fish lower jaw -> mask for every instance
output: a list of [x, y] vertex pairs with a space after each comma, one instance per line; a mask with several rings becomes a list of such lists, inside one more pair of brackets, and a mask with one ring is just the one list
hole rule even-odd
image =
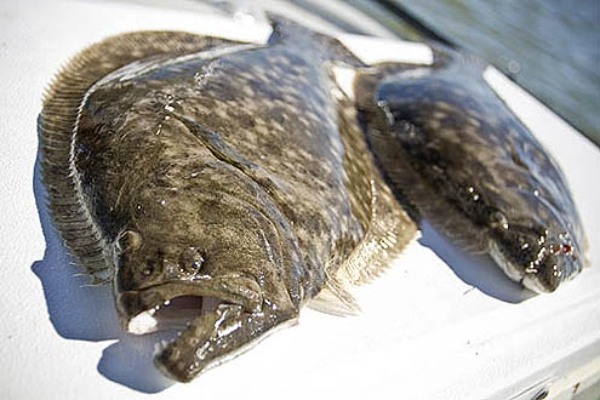
[[[220, 337], [227, 342], [227, 336], [239, 329], [244, 330], [240, 324], [236, 329], [224, 333], [220, 324], [226, 322], [222, 312], [229, 307], [240, 307], [230, 304], [213, 313], [218, 319], [203, 331], [206, 335], [203, 340], [199, 340], [195, 347], [189, 348], [190, 343], [180, 336], [156, 354], [154, 360], [155, 367], [166, 377], [176, 382], [185, 383], [191, 382], [196, 376], [236, 358], [246, 352], [271, 335], [280, 330], [298, 324], [297, 314], [292, 318], [269, 329], [261, 334], [246, 341], [234, 340], [228, 344], [221, 345], [222, 349], [228, 349], [225, 353], [218, 356], [205, 358], [202, 353], [211, 347], [211, 343], [215, 337]], [[169, 352], [178, 354], [177, 360], [169, 360]], [[194, 354], [190, 361], [184, 361], [189, 354]], [[203, 318], [208, 320], [212, 317], [206, 314]]]
[[[506, 257], [499, 248], [495, 242], [491, 242], [491, 250], [489, 254], [494, 261], [503, 271], [510, 279], [516, 282], [521, 282], [526, 276], [523, 271]], [[531, 289], [533, 290], [537, 292], [537, 290]]]
[[510, 279], [521, 284], [525, 288], [539, 294], [547, 293], [551, 291], [547, 286], [542, 283], [536, 269], [523, 268], [513, 263], [498, 249], [497, 245], [493, 244], [490, 254], [492, 258]]
[[537, 293], [549, 293], [550, 291], [547, 287], [542, 284], [537, 276], [533, 275], [529, 275], [527, 274], [522, 278], [521, 282], [524, 287]]
[[190, 377], [181, 374], [177, 374], [172, 368], [170, 368], [162, 362], [161, 363], [159, 357], [155, 357], [154, 361], [154, 365], [159, 371], [162, 375], [174, 382], [185, 383], [189, 383], [195, 377], [190, 376]]

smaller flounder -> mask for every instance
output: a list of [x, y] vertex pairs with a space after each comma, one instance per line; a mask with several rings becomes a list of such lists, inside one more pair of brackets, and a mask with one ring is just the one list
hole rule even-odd
[[367, 129], [367, 135], [379, 162], [392, 185], [404, 196], [417, 218], [425, 218], [462, 249], [490, 255], [510, 278], [537, 292], [550, 292], [577, 275], [586, 263], [585, 237], [580, 219], [565, 178], [558, 165], [536, 139], [483, 80], [483, 65], [451, 50], [439, 48], [435, 52], [435, 63], [431, 66], [392, 64], [381, 65], [370, 74], [362, 74], [356, 82], [360, 115]]

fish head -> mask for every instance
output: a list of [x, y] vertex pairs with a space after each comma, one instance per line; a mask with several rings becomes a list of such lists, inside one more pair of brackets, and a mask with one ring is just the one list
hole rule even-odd
[[[485, 209], [487, 220], [491, 229], [491, 255], [511, 278], [522, 283], [527, 288], [538, 293], [554, 292], [562, 283], [576, 277], [587, 263], [586, 255], [587, 245], [582, 223], [568, 188], [567, 181], [560, 168], [550, 155], [541, 148], [519, 124], [509, 134], [508, 144], [504, 152], [498, 158], [496, 174], [487, 180], [485, 195], [491, 207]], [[521, 142], [517, 141], [516, 137], [521, 137]]]
[[200, 315], [206, 307], [224, 303], [241, 305], [248, 312], [261, 310], [265, 298], [290, 301], [285, 278], [275, 283], [270, 280], [282, 275], [290, 258], [281, 253], [291, 249], [282, 244], [279, 231], [271, 219], [260, 210], [266, 205], [246, 203], [242, 192], [234, 196], [225, 192], [206, 189], [193, 195], [186, 193], [172, 195], [166, 200], [139, 201], [137, 206], [146, 209], [146, 215], [136, 218], [134, 223], [122, 230], [113, 243], [116, 270], [115, 285], [117, 304], [126, 330], [141, 334], [161, 329], [159, 316], [173, 308], [195, 308], [185, 312]]
[[[113, 244], [115, 268], [115, 294], [118, 311], [125, 330], [134, 334], [143, 334], [166, 329], [177, 329], [181, 335], [158, 354], [157, 365], [167, 376], [179, 381], [189, 381], [201, 371], [233, 356], [274, 326], [293, 319], [297, 315], [299, 299], [298, 286], [292, 271], [296, 249], [283, 239], [282, 224], [267, 197], [249, 196], [240, 188], [249, 186], [246, 177], [220, 176], [220, 183], [229, 182], [225, 187], [214, 187], [209, 182], [194, 181], [203, 190], [189, 190], [173, 193], [154, 191], [147, 196], [142, 193], [136, 200], [137, 208], [144, 208], [116, 237]], [[207, 174], [212, 181], [219, 180], [220, 169]]]
[[504, 270], [507, 275], [513, 279], [520, 282], [527, 288], [538, 293], [552, 292], [556, 290], [561, 283], [577, 275], [583, 267], [582, 251], [572, 237], [569, 231], [545, 227], [541, 225], [529, 223], [509, 223], [504, 220], [503, 226], [496, 226], [493, 230], [490, 255]]

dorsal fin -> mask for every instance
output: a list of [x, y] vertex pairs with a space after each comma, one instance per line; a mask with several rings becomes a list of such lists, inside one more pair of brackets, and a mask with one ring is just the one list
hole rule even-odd
[[81, 109], [93, 84], [109, 73], [131, 62], [153, 56], [164, 54], [175, 56], [198, 52], [220, 46], [235, 45], [239, 43], [223, 39], [180, 32], [165, 32], [148, 31], [129, 33], [111, 37], [89, 47], [78, 54], [59, 72], [46, 93], [42, 111], [39, 117], [38, 124], [42, 153], [43, 179], [48, 191], [49, 207], [55, 224], [65, 243], [78, 263], [94, 276], [94, 282], [108, 281], [112, 275], [112, 257], [106, 238], [99, 226], [95, 224], [84, 192], [81, 187], [80, 176], [74, 163], [75, 157], [74, 138], [77, 133]]
[[350, 51], [337, 39], [331, 36], [314, 31], [304, 26], [289, 19], [276, 14], [268, 13], [269, 19], [273, 27], [273, 32], [268, 41], [268, 45], [284, 44], [289, 47], [303, 49], [313, 51], [320, 63], [327, 63], [345, 65], [356, 67], [365, 67], [365, 64], [355, 55]]
[[292, 41], [296, 44], [300, 44], [304, 41], [309, 42], [316, 33], [301, 25], [285, 17], [271, 13], [267, 13], [268, 17], [273, 29], [273, 31], [268, 41], [269, 45], [286, 41]]

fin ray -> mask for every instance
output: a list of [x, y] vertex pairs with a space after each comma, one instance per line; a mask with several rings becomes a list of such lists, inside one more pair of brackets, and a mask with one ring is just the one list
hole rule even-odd
[[[363, 228], [365, 232], [365, 236], [342, 264], [335, 277], [338, 281], [358, 285], [368, 283], [380, 275], [418, 233], [417, 226], [408, 213], [404, 210], [387, 185], [377, 167], [369, 149], [364, 133], [361, 129], [356, 108], [348, 99], [341, 99], [340, 120], [346, 141], [345, 145], [349, 162], [356, 171], [349, 170], [351, 184], [355, 190], [350, 190], [355, 211], [363, 220]], [[353, 180], [353, 173], [359, 176], [366, 176], [370, 179]]]

